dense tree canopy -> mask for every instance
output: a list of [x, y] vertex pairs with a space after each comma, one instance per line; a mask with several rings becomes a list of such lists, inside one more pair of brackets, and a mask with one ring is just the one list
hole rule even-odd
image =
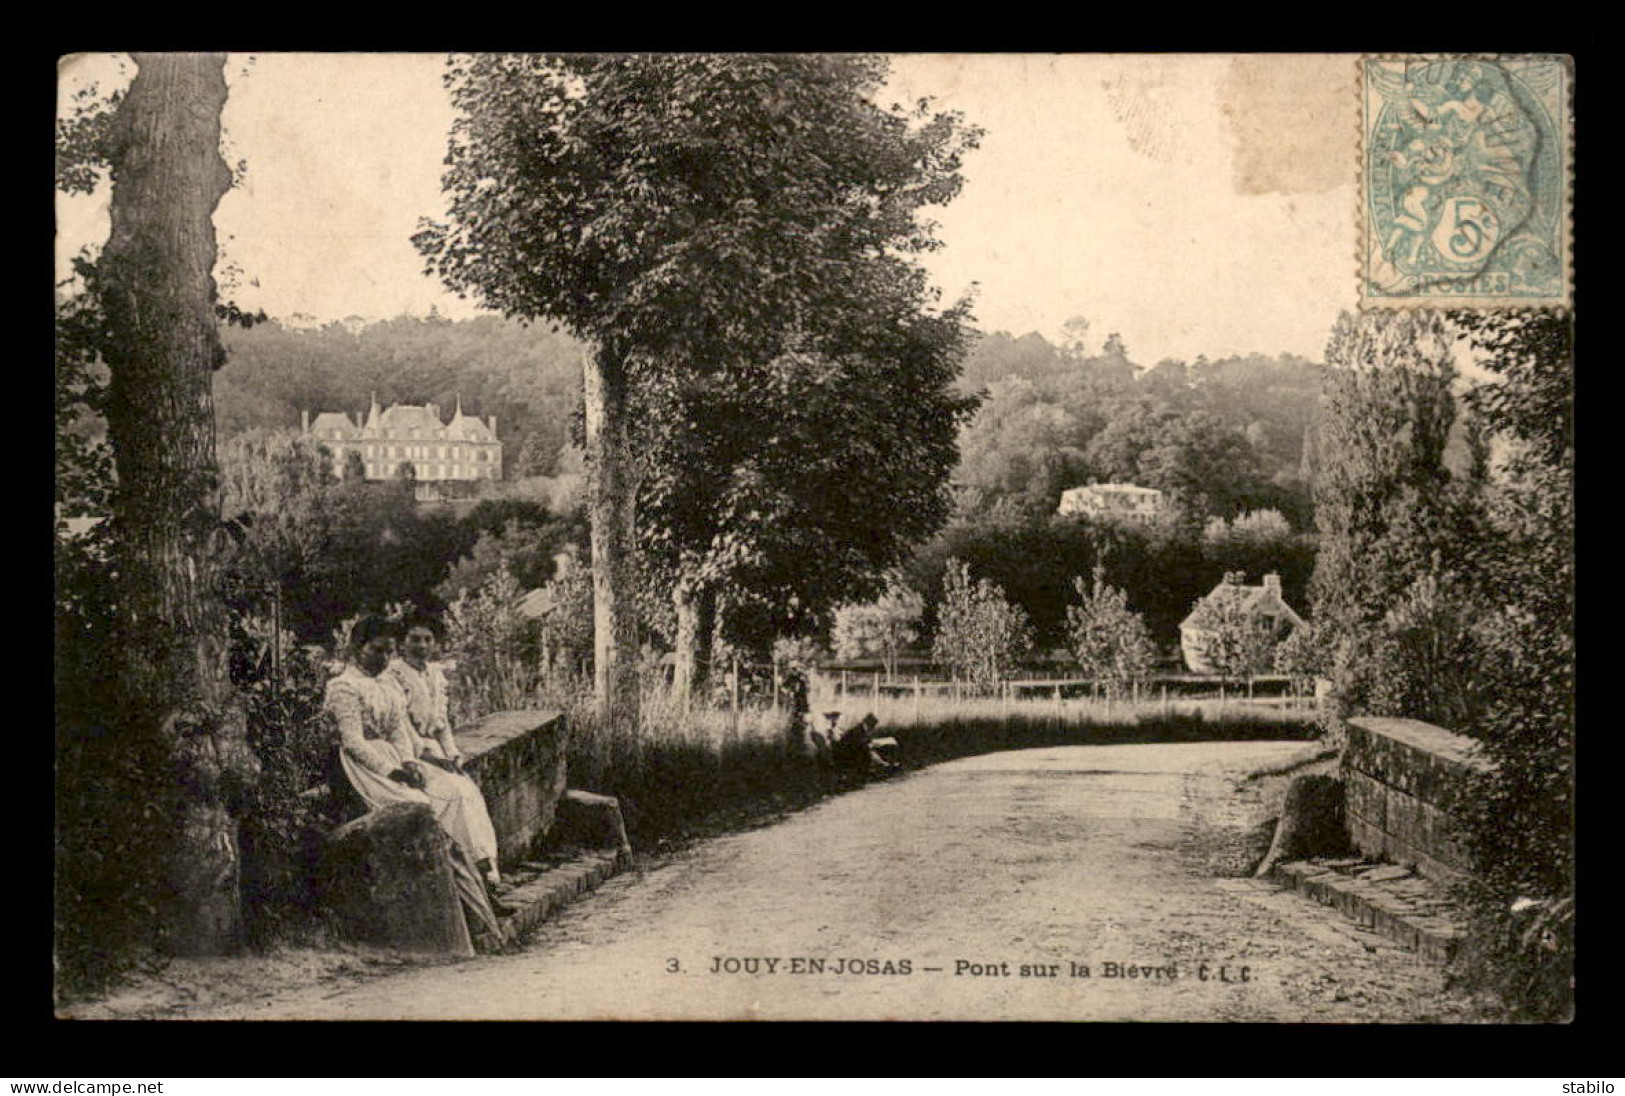
[[977, 339], [967, 355], [964, 383], [986, 392], [980, 412], [961, 434], [961, 464], [956, 473], [964, 511], [1034, 517], [1053, 512], [1063, 489], [1085, 483], [1125, 481], [1170, 491], [1188, 520], [1233, 516], [1242, 508], [1272, 507], [1283, 511], [1298, 529], [1309, 525], [1307, 486], [1302, 477], [1303, 445], [1319, 399], [1321, 367], [1297, 357], [1252, 355], [1190, 365], [1170, 359], [1146, 370], [1134, 362], [1120, 339], [1110, 339], [1104, 352], [1090, 357], [1082, 340], [1057, 348], [1035, 333], [1017, 339], [997, 331]]
[[[1574, 448], [1575, 386], [1572, 318], [1564, 313], [1453, 315], [1479, 364], [1493, 375], [1470, 396], [1502, 454], [1489, 492], [1488, 529], [1469, 560], [1471, 577], [1481, 582], [1480, 602], [1495, 606], [1485, 622], [1480, 688], [1484, 698], [1475, 729], [1494, 765], [1464, 799], [1483, 885], [1475, 903], [1476, 934], [1487, 945], [1470, 958], [1523, 1019], [1556, 1020], [1572, 1015], [1574, 966], [1576, 642]], [[1520, 911], [1520, 898], [1534, 906]]]
[[[906, 257], [936, 245], [917, 209], [951, 199], [959, 188], [958, 163], [974, 136], [954, 115], [880, 108], [874, 101], [887, 73], [884, 59], [854, 56], [550, 56], [484, 55], [454, 60], [447, 77], [457, 112], [447, 163], [448, 218], [426, 226], [416, 239], [432, 270], [452, 286], [516, 318], [551, 320], [593, 345], [584, 383], [598, 641], [595, 664], [601, 708], [614, 719], [628, 719], [638, 707], [631, 665], [638, 635], [632, 601], [637, 471], [630, 458], [632, 417], [639, 409], [680, 406], [690, 386], [760, 374], [792, 355], [841, 363], [849, 352], [840, 342], [854, 315], [876, 316], [863, 295], [910, 268]], [[718, 461], [715, 471], [732, 478], [738, 465]]]
[[961, 329], [959, 317], [908, 316], [902, 301], [894, 314], [868, 318], [822, 335], [823, 353], [783, 355], [765, 369], [718, 372], [699, 396], [691, 393], [644, 418], [644, 470], [639, 512], [640, 539], [665, 588], [687, 585], [728, 593], [727, 634], [765, 652], [777, 635], [822, 628], [836, 604], [877, 594], [887, 571], [906, 561], [916, 544], [939, 529], [952, 511], [946, 476], [957, 458], [953, 439], [971, 401], [951, 393]]

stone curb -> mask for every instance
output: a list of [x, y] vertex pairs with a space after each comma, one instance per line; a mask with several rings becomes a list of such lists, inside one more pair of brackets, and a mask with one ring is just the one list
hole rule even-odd
[[1429, 962], [1443, 964], [1448, 962], [1466, 931], [1453, 903], [1430, 883], [1403, 867], [1355, 858], [1300, 860], [1275, 866], [1269, 875], [1276, 881], [1323, 904], [1336, 908], [1350, 919], [1415, 952]]
[[549, 867], [528, 864], [522, 865], [516, 874], [527, 875], [534, 871], [538, 873], [502, 895], [502, 901], [517, 911], [503, 920], [510, 942], [520, 941], [543, 922], [577, 899], [590, 893], [610, 878], [631, 866], [632, 860], [629, 850], [609, 848], [584, 852], [561, 864]]
[[1270, 777], [1289, 775], [1302, 768], [1338, 757], [1339, 751], [1320, 742], [1313, 742], [1286, 758], [1257, 767], [1241, 774], [1240, 779], [1243, 783]]

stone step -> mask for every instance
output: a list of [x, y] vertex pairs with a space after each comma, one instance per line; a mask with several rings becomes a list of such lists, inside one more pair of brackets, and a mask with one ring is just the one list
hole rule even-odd
[[1375, 861], [1343, 858], [1297, 861], [1276, 865], [1269, 873], [1274, 880], [1325, 905], [1335, 907], [1353, 921], [1413, 951], [1429, 962], [1448, 963], [1465, 931], [1457, 908], [1444, 892], [1404, 867]]
[[508, 883], [500, 897], [503, 903], [515, 909], [513, 914], [502, 919], [510, 941], [517, 942], [570, 903], [591, 892], [610, 878], [632, 865], [630, 850], [607, 848], [580, 852], [560, 862], [546, 864], [533, 862], [522, 864], [508, 875]]

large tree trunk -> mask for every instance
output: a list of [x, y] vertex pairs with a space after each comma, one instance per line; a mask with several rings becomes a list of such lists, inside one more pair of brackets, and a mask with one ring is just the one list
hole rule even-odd
[[587, 359], [584, 372], [585, 420], [594, 592], [595, 693], [600, 717], [605, 726], [619, 726], [635, 734], [638, 726], [637, 623], [632, 573], [635, 521], [635, 483], [628, 443], [626, 366], [617, 349], [605, 345]]
[[711, 641], [715, 623], [716, 595], [714, 588], [679, 581], [673, 593], [677, 620], [676, 632], [674, 689], [679, 701], [686, 706], [695, 696], [703, 696], [708, 681], [711, 657]]
[[179, 954], [220, 954], [241, 942], [238, 828], [232, 809], [258, 769], [247, 743], [244, 715], [229, 682], [226, 655], [227, 622], [217, 589], [218, 506], [211, 377], [224, 358], [217, 331], [211, 271], [217, 255], [212, 215], [231, 178], [220, 152], [220, 117], [226, 98], [223, 55], [136, 54], [139, 69], [117, 121], [109, 238], [99, 266], [99, 288], [109, 327], [105, 355], [111, 374], [108, 428], [118, 480], [113, 506], [119, 572], [118, 675], [125, 734], [155, 740], [168, 771], [146, 773], [159, 825], [169, 827], [176, 844], [164, 870], [168, 901], [162, 914], [167, 949]]

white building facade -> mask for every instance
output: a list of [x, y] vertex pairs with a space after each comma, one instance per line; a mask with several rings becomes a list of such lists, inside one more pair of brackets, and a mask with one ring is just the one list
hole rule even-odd
[[320, 412], [312, 420], [308, 411], [301, 416], [304, 435], [328, 447], [333, 454], [335, 475], [341, 475], [350, 452], [360, 454], [367, 480], [383, 480], [397, 477], [402, 464], [409, 462], [419, 483], [496, 480], [502, 477], [502, 442], [497, 438], [495, 416], [485, 419], [464, 415], [459, 402], [451, 421], [442, 423], [439, 405], [397, 405], [381, 410], [375, 398], [360, 424], [341, 412]]
[[1161, 490], [1128, 484], [1103, 483], [1076, 487], [1063, 492], [1058, 509], [1059, 514], [1144, 524], [1153, 523], [1166, 512], [1166, 498]]

